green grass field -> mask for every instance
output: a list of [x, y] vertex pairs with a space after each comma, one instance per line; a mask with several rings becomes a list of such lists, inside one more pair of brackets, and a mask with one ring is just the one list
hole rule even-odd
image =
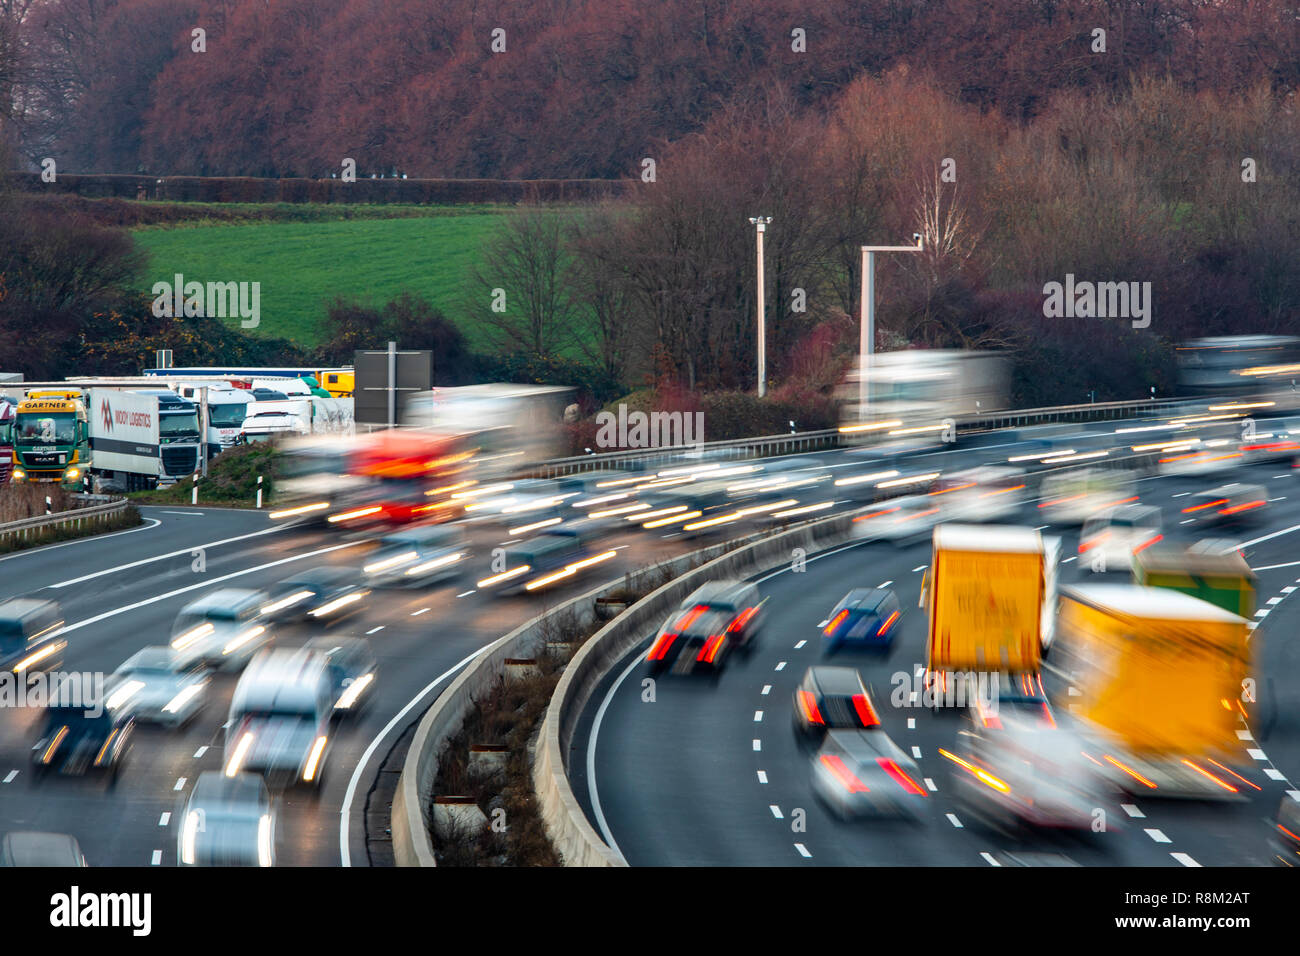
[[[187, 280], [261, 282], [261, 326], [253, 333], [289, 339], [308, 347], [320, 341], [327, 302], [341, 295], [378, 306], [406, 290], [427, 299], [453, 318], [467, 271], [477, 260], [479, 247], [509, 214], [499, 209], [457, 207], [446, 210], [428, 209], [426, 215], [404, 218], [205, 224], [186, 223], [138, 228], [132, 233], [150, 261], [143, 276], [145, 292], [157, 281], [168, 281], [179, 271]], [[471, 348], [481, 347], [483, 339], [476, 328], [462, 328]]]

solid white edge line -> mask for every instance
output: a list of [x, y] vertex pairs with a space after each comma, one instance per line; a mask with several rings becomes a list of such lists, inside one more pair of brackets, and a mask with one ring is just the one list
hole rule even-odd
[[470, 654], [437, 677], [427, 685], [418, 693], [390, 720], [366, 748], [357, 764], [349, 781], [340, 810], [340, 843], [341, 865], [345, 867], [351, 866], [348, 844], [351, 805], [362, 773], [369, 760], [382, 741], [398, 722], [426, 696], [435, 687], [493, 646], [495, 641]]
[[[189, 555], [196, 550], [212, 548], [259, 536], [280, 532], [289, 526], [276, 526], [264, 530], [221, 540], [197, 544], [158, 556], [142, 559], [119, 566], [88, 574], [69, 580], [46, 586], [52, 588], [63, 588], [109, 574], [182, 555]], [[67, 544], [72, 544], [90, 540], [103, 540], [97, 536], [90, 536]], [[121, 534], [143, 529], [136, 528], [123, 532], [114, 533]], [[28, 555], [33, 552], [21, 552]], [[158, 519], [145, 519], [153, 521]]]
[[150, 529], [162, 525], [160, 519], [146, 518], [141, 526], [103, 535], [89, 535], [70, 541], [29, 549], [24, 549], [0, 558], [0, 562], [43, 552], [96, 540], [102, 540], [112, 537]]
[[589, 796], [596, 822], [607, 845], [622, 857], [622, 854], [604, 816], [598, 793], [595, 756], [599, 730], [605, 713], [618, 689], [641, 661], [639, 650], [633, 653], [631, 661], [610, 687], [596, 712], [588, 739], [586, 763]]

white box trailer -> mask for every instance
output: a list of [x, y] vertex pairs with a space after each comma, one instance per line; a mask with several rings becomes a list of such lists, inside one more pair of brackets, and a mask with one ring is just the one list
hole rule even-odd
[[165, 402], [166, 396], [103, 388], [91, 388], [88, 393], [87, 415], [93, 474], [98, 480], [119, 482], [129, 489], [172, 483], [195, 473], [200, 468], [197, 411], [193, 405], [176, 398]]

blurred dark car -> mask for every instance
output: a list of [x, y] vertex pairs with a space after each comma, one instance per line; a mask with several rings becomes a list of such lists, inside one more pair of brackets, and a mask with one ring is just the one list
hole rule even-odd
[[689, 595], [659, 631], [646, 657], [652, 672], [657, 673], [670, 667], [676, 670], [691, 670], [702, 666], [715, 675], [720, 674], [732, 649], [750, 649], [762, 626], [762, 600], [756, 585], [743, 581], [721, 580], [704, 584]]
[[105, 707], [96, 715], [91, 708], [79, 706], [52, 706], [46, 708], [41, 734], [32, 751], [33, 770], [39, 777], [51, 772], [77, 776], [95, 773], [104, 774], [110, 787], [115, 784], [132, 743], [135, 721], [131, 713], [117, 713]]
[[901, 614], [900, 604], [892, 589], [857, 588], [849, 592], [833, 609], [823, 630], [823, 653], [829, 655], [847, 645], [876, 650], [887, 651], [892, 648]]
[[340, 621], [362, 609], [365, 597], [370, 593], [358, 580], [359, 576], [355, 570], [334, 566], [320, 566], [302, 571], [276, 584], [270, 591], [268, 603], [261, 608], [264, 617], [282, 623], [304, 620], [317, 621], [330, 624]]
[[1272, 846], [1274, 853], [1274, 859], [1278, 864], [1292, 867], [1300, 866], [1300, 803], [1288, 795], [1282, 798], [1274, 822], [1274, 829], [1272, 835]]
[[817, 666], [808, 668], [794, 694], [793, 724], [796, 735], [806, 742], [820, 743], [828, 731], [844, 729], [851, 730], [880, 729], [881, 721], [858, 671], [848, 667]]

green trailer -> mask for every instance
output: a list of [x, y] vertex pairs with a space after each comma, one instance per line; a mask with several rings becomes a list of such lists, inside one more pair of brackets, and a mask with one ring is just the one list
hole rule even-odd
[[1255, 608], [1255, 575], [1239, 550], [1229, 550], [1225, 553], [1217, 553], [1213, 550], [1187, 550], [1172, 546], [1157, 545], [1143, 550], [1134, 556], [1134, 581], [1139, 585], [1172, 589], [1206, 601], [1243, 618], [1253, 619]]

